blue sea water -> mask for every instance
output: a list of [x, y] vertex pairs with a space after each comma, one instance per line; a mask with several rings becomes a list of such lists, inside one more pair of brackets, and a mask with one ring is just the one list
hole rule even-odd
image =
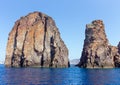
[[6, 68], [4, 65], [0, 65], [0, 85], [120, 85], [120, 69], [89, 69], [85, 69], [72, 66], [73, 67], [67, 68]]

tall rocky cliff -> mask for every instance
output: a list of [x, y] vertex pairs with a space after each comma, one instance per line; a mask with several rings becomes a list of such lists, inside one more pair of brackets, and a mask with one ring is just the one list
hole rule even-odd
[[67, 67], [69, 66], [68, 55], [68, 50], [66, 46], [60, 36], [60, 34], [57, 27], [56, 27], [55, 23], [52, 18], [42, 13], [38, 12], [33, 12], [35, 13], [31, 13], [24, 17], [21, 17], [21, 19], [17, 21], [16, 22], [12, 30], [9, 35], [6, 51], [6, 54], [5, 65], [9, 67], [24, 67], [31, 66], [48, 67]]
[[114, 46], [109, 45], [108, 38], [107, 40], [106, 35], [105, 33], [103, 21], [99, 20], [96, 20], [91, 23], [92, 24], [87, 24], [86, 26], [85, 37], [83, 49], [82, 55], [80, 61], [78, 65], [79, 67], [88, 68], [108, 68], [119, 67], [119, 62], [120, 60], [118, 60], [120, 57], [120, 56], [118, 52], [118, 48]]

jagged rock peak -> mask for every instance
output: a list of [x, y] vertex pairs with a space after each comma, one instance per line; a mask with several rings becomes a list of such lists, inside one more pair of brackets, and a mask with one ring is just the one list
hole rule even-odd
[[86, 26], [88, 27], [85, 28], [93, 28], [97, 27], [102, 28], [104, 29], [104, 25], [102, 20], [94, 20], [94, 22], [93, 20], [91, 24], [87, 24]]
[[31, 66], [48, 67], [67, 67], [69, 66], [68, 55], [68, 50], [66, 46], [60, 36], [60, 34], [57, 27], [56, 26], [54, 20], [50, 17], [45, 14], [44, 14], [40, 12], [33, 12], [35, 13], [31, 13], [24, 17], [22, 17], [17, 21], [16, 22], [12, 30], [9, 35], [6, 51], [6, 54], [5, 65], [9, 67], [24, 67]]
[[90, 24], [86, 25], [85, 37], [83, 49], [82, 54], [80, 61], [81, 62], [77, 65], [80, 67], [89, 68], [113, 68], [114, 66], [114, 58], [117, 54], [117, 48], [113, 46], [109, 46], [109, 43], [107, 38], [106, 37], [105, 31], [104, 29], [104, 25], [102, 20], [96, 20], [94, 21]]
[[87, 24], [86, 26], [86, 30], [85, 33], [86, 37], [85, 41], [88, 43], [95, 42], [106, 43], [107, 45], [108, 41], [109, 40], [107, 40], [104, 28], [104, 25], [102, 20], [94, 20], [94, 22], [93, 20], [91, 24]]

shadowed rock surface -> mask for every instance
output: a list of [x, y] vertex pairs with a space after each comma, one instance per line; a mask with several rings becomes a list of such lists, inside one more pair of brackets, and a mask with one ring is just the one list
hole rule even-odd
[[117, 47], [117, 52], [118, 52], [114, 58], [115, 67], [120, 67], [120, 41]]
[[68, 55], [68, 50], [66, 46], [60, 36], [60, 34], [57, 27], [56, 27], [55, 23], [52, 18], [42, 13], [38, 12], [33, 12], [35, 13], [31, 13], [24, 17], [21, 17], [21, 19], [17, 21], [16, 22], [12, 30], [9, 35], [6, 51], [6, 55], [5, 64], [7, 67], [24, 67], [31, 66], [48, 67], [67, 67], [69, 66]]
[[77, 66], [85, 68], [109, 68], [118, 67], [119, 63], [118, 65], [119, 52], [118, 54], [118, 48], [114, 46], [109, 45], [108, 38], [107, 40], [106, 35], [105, 33], [103, 21], [99, 20], [97, 20], [93, 21], [91, 24], [87, 24], [86, 26], [85, 37], [83, 50], [81, 58], [79, 64]]

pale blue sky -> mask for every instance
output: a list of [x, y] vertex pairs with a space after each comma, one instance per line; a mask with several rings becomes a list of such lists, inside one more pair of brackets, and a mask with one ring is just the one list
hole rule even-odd
[[96, 19], [101, 19], [104, 21], [105, 25], [105, 29], [107, 36], [107, 37], [112, 45], [117, 45], [120, 40], [120, 0], [1, 0], [0, 3], [0, 53], [0, 60], [4, 61], [5, 57], [5, 53], [8, 36], [9, 33], [14, 25], [14, 22], [20, 18], [21, 17], [26, 15], [31, 12], [38, 11], [42, 12], [50, 16], [55, 20], [57, 27], [58, 27], [61, 34], [61, 36], [67, 46], [69, 50], [69, 59], [71, 59], [80, 58], [84, 40], [85, 32], [85, 25]]

